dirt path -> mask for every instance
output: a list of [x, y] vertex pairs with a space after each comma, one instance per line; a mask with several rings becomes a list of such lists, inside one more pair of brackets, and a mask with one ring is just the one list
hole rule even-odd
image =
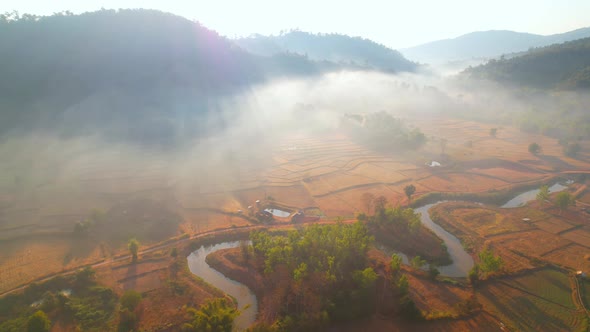
[[[220, 235], [234, 232], [238, 230], [275, 229], [279, 229], [283, 228], [287, 229], [292, 228], [296, 225], [301, 225], [306, 223], [290, 224], [255, 225], [251, 225], [233, 228], [207, 231], [202, 233], [194, 234], [189, 237], [156, 245], [139, 251], [137, 255], [142, 255], [163, 249], [207, 236], [214, 235]], [[0, 293], [0, 297], [2, 297], [22, 290], [32, 283], [41, 283], [49, 280], [57, 276], [62, 276], [74, 274], [82, 268], [89, 267], [96, 268], [108, 265], [125, 260], [131, 260], [131, 254], [125, 254], [90, 264], [80, 266], [38, 278], [26, 284], [10, 290]], [[314, 222], [306, 222], [310, 224], [319, 224], [323, 225], [328, 224], [334, 224], [339, 221], [327, 220], [326, 221]], [[357, 221], [352, 219], [350, 220], [340, 221], [346, 223], [352, 223]]]

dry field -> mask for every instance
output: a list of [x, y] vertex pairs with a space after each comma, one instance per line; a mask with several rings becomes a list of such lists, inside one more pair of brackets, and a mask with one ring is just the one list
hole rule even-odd
[[478, 289], [478, 298], [484, 309], [497, 317], [511, 330], [526, 331], [586, 331], [588, 327], [585, 313], [577, 308], [576, 304], [573, 302], [571, 282], [567, 274], [556, 270], [547, 269], [537, 271], [521, 276], [496, 280]]
[[[361, 195], [366, 192], [385, 196], [391, 204], [407, 204], [403, 187], [412, 183], [417, 187], [416, 197], [432, 191], [455, 192], [484, 192], [549, 178], [556, 172], [590, 168], [589, 163], [564, 157], [556, 140], [542, 136], [526, 135], [513, 128], [500, 127], [496, 138], [488, 136], [491, 125], [452, 119], [429, 118], [425, 119], [408, 119], [409, 123], [422, 129], [430, 141], [419, 151], [382, 153], [370, 150], [337, 132], [316, 135], [286, 134], [269, 147], [250, 155], [248, 151], [236, 151], [235, 155], [225, 156], [204, 172], [200, 156], [180, 161], [158, 151], [135, 151], [136, 158], [127, 160], [125, 149], [86, 149], [81, 145], [68, 155], [70, 161], [65, 165], [49, 160], [42, 164], [35, 164], [29, 156], [19, 156], [28, 162], [23, 164], [7, 157], [0, 161], [0, 254], [11, 258], [0, 258], [0, 274], [11, 278], [1, 280], [0, 291], [79, 263], [92, 261], [126, 250], [124, 243], [103, 243], [102, 237], [93, 243], [93, 247], [71, 256], [72, 246], [61, 239], [71, 233], [76, 222], [86, 219], [93, 210], [99, 210], [117, 219], [100, 233], [104, 235], [127, 223], [126, 212], [134, 215], [135, 224], [120, 235], [126, 237], [147, 227], [149, 232], [134, 236], [144, 237], [143, 246], [155, 243], [168, 236], [245, 225], [247, 220], [205, 210], [213, 208], [226, 212], [244, 211], [256, 201], [271, 197], [277, 202], [294, 209], [317, 208], [328, 218], [349, 217], [365, 209], [360, 202]], [[142, 221], [141, 211], [128, 212], [125, 206], [138, 201], [152, 202], [147, 205], [165, 210], [163, 214], [150, 210], [151, 219]], [[585, 228], [569, 230], [564, 236], [567, 240], [586, 247], [589, 237]], [[564, 232], [568, 225], [554, 218], [541, 221], [537, 227], [546, 232]], [[543, 156], [532, 156], [526, 149], [532, 140], [543, 146]], [[28, 252], [37, 253], [34, 259], [41, 263], [19, 265], [13, 260], [25, 259]], [[158, 228], [157, 216], [168, 219], [182, 218], [176, 224]], [[430, 168], [423, 164], [432, 160], [442, 161], [444, 167]], [[441, 138], [447, 139], [446, 157], [441, 157]], [[11, 148], [5, 147], [0, 152], [20, 155]], [[40, 235], [47, 239], [40, 242], [29, 240]], [[17, 246], [11, 243], [15, 238], [22, 242]], [[514, 225], [506, 229], [514, 232]]]
[[[517, 208], [505, 209], [471, 203], [459, 203], [449, 202], [434, 207], [431, 211], [439, 215], [450, 228], [454, 228], [461, 238], [480, 247], [485, 243], [492, 246], [506, 261], [507, 269], [514, 272], [524, 270], [534, 266], [533, 260], [537, 259], [547, 261], [574, 270], [588, 270], [590, 266], [590, 224], [585, 214], [577, 208], [571, 208], [567, 211], [561, 212], [546, 203], [542, 204], [535, 202], [523, 207]], [[523, 221], [524, 217], [531, 221]]]

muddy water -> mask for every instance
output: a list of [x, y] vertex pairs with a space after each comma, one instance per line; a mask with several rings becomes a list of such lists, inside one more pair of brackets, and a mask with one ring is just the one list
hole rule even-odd
[[[239, 246], [239, 241], [233, 242], [224, 242], [212, 246], [202, 247], [189, 255], [188, 260], [190, 271], [202, 278], [209, 283], [235, 298], [238, 303], [238, 307], [243, 313], [236, 318], [235, 325], [237, 330], [243, 330], [252, 325], [256, 318], [257, 312], [257, 302], [256, 297], [252, 291], [244, 285], [228, 278], [208, 265], [205, 260], [208, 254], [221, 249], [234, 248]], [[459, 239], [431, 220], [428, 210], [432, 207], [446, 201], [441, 201], [420, 207], [414, 210], [421, 214], [421, 222], [443, 240], [446, 245], [453, 263], [439, 268], [441, 275], [452, 277], [465, 277], [474, 264], [472, 257], [464, 250]], [[518, 207], [535, 198], [539, 190], [535, 189], [519, 194], [502, 206], [502, 208]], [[568, 187], [559, 184], [555, 184], [550, 187], [550, 192], [558, 192]], [[401, 253], [404, 263], [408, 264], [408, 257]]]
[[449, 265], [440, 267], [438, 268], [442, 276], [457, 277], [465, 277], [474, 264], [472, 257], [465, 251], [459, 239], [431, 220], [428, 210], [432, 207], [443, 202], [443, 201], [426, 205], [414, 210], [421, 214], [421, 220], [424, 226], [430, 229], [443, 240], [447, 247], [451, 259], [453, 263]]
[[[225, 242], [210, 246], [202, 247], [190, 254], [187, 258], [190, 271], [215, 287], [230, 295], [237, 300], [238, 309], [243, 313], [235, 319], [235, 330], [241, 331], [252, 325], [256, 318], [257, 312], [257, 300], [255, 295], [247, 286], [226, 277], [221, 273], [209, 266], [205, 260], [207, 255], [218, 250], [238, 247], [240, 243], [238, 240], [234, 242]], [[250, 307], [245, 309], [246, 305]]]
[[[448, 251], [453, 262], [451, 265], [444, 266], [439, 268], [441, 275], [453, 277], [465, 277], [474, 264], [472, 257], [465, 251], [459, 239], [431, 220], [428, 210], [432, 207], [445, 201], [440, 201], [435, 203], [426, 205], [414, 210], [421, 214], [421, 220], [424, 225], [431, 230], [444, 241], [448, 249]], [[500, 208], [512, 208], [521, 206], [530, 201], [535, 199], [539, 189], [535, 189], [520, 194], [511, 199], [505, 204]], [[568, 187], [557, 183], [549, 188], [550, 192], [560, 192]]]

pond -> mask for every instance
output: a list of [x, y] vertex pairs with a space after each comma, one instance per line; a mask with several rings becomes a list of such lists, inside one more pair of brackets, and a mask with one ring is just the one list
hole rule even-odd
[[290, 216], [292, 214], [289, 212], [278, 209], [265, 209], [264, 211], [270, 212], [272, 214], [277, 217], [280, 217], [285, 218]]
[[[257, 300], [255, 295], [247, 286], [226, 277], [221, 273], [209, 266], [205, 260], [207, 255], [218, 250], [239, 247], [240, 241], [233, 242], [224, 242], [212, 246], [202, 247], [190, 254], [187, 258], [190, 271], [210, 284], [228, 294], [237, 300], [238, 309], [243, 312], [235, 320], [235, 326], [237, 330], [243, 330], [251, 326], [256, 319], [257, 311]], [[245, 308], [248, 304], [249, 308]]]

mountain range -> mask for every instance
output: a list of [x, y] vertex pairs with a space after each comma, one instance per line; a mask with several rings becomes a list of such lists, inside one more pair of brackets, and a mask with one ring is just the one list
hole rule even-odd
[[409, 48], [400, 49], [401, 54], [410, 59], [422, 63], [441, 64], [453, 61], [457, 61], [475, 59], [487, 59], [502, 56], [500, 55], [526, 51], [531, 48], [545, 46], [583, 38], [590, 37], [590, 27], [587, 27], [563, 33], [544, 36], [536, 34], [518, 32], [503, 30], [497, 30], [474, 32], [470, 33], [454, 38], [435, 41]]
[[254, 54], [269, 56], [282, 53], [291, 52], [304, 55], [313, 60], [325, 60], [337, 63], [354, 64], [382, 71], [393, 72], [410, 72], [417, 69], [417, 64], [407, 59], [397, 51], [391, 49], [367, 39], [337, 34], [313, 34], [301, 31], [291, 31], [277, 36], [267, 36], [257, 35], [245, 38], [235, 39], [237, 45]]

